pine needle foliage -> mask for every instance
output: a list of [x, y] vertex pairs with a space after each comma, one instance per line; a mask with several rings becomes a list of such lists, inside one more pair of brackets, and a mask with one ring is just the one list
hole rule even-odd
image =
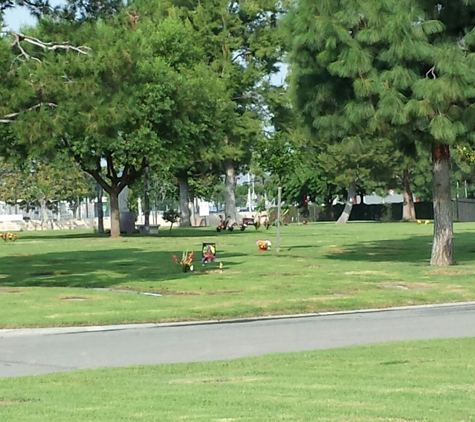
[[[289, 57], [292, 75], [292, 84], [297, 107], [303, 115], [306, 123], [319, 138], [331, 143], [357, 136], [371, 141], [381, 136], [390, 137], [397, 144], [401, 138], [397, 133], [404, 133], [408, 142], [421, 142], [434, 153], [434, 187], [434, 199], [436, 219], [432, 263], [438, 265], [453, 264], [453, 233], [449, 208], [450, 194], [448, 164], [450, 147], [460, 142], [473, 142], [473, 120], [465, 117], [472, 114], [475, 97], [475, 28], [475, 2], [471, 0], [462, 1], [400, 0], [328, 0], [320, 2], [302, 0], [292, 6], [287, 19], [288, 28], [292, 39]], [[443, 249], [445, 257], [435, 257]]]

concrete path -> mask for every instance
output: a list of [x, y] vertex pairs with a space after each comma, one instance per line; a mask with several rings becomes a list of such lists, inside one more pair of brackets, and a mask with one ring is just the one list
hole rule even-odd
[[128, 326], [52, 329], [0, 330], [0, 377], [18, 376], [67, 371], [77, 369], [149, 364], [208, 361], [262, 355], [270, 353], [292, 352], [323, 349], [390, 341], [466, 337], [475, 337], [475, 303], [404, 308], [390, 310], [355, 312], [294, 318], [284, 318], [227, 323], [193, 324], [149, 324]]

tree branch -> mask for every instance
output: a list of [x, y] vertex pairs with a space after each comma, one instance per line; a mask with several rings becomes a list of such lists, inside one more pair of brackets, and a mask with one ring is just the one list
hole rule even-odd
[[15, 121], [14, 119], [24, 112], [32, 111], [41, 107], [42, 106], [47, 106], [51, 108], [56, 108], [58, 104], [52, 103], [39, 103], [21, 112], [17, 112], [8, 114], [4, 116], [3, 115], [3, 119], [0, 119], [0, 123], [12, 123]]
[[101, 177], [100, 172], [96, 169], [97, 170], [82, 169], [91, 175], [96, 181], [96, 182], [100, 184], [103, 189], [110, 195], [111, 191], [112, 191], [112, 187], [107, 184], [105, 180]]
[[117, 181], [117, 177], [118, 179], [117, 173], [114, 166], [113, 162], [112, 157], [109, 153], [106, 158], [107, 166], [107, 177], [114, 185]]
[[41, 62], [38, 58], [30, 56], [24, 49], [22, 46], [22, 42], [28, 43], [32, 45], [36, 46], [48, 51], [62, 50], [69, 51], [74, 51], [80, 54], [89, 55], [91, 50], [88, 46], [82, 46], [76, 47], [67, 42], [60, 43], [48, 42], [43, 41], [37, 38], [28, 36], [21, 33], [12, 31], [5, 32], [11, 35], [14, 37], [14, 41], [10, 44], [12, 48], [17, 48], [20, 50], [20, 54], [17, 58], [23, 57], [27, 60], [31, 59], [36, 61]]
[[426, 78], [429, 78], [429, 75], [432, 76], [432, 79], [436, 79], [437, 77], [437, 75], [435, 73], [435, 66], [433, 66], [433, 67], [429, 69], [426, 73]]
[[121, 190], [127, 186], [131, 184], [142, 175], [147, 165], [147, 159], [143, 158], [142, 162], [138, 171], [135, 166], [126, 164], [124, 168], [123, 172], [118, 185]]

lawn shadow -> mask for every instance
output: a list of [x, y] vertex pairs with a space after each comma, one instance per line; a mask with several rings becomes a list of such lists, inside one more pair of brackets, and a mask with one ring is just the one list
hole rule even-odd
[[[407, 238], [395, 240], [391, 239], [342, 245], [340, 248], [325, 254], [326, 258], [334, 260], [357, 261], [380, 262], [386, 262], [429, 263], [431, 254], [433, 236], [415, 236]], [[472, 233], [457, 233], [454, 240], [456, 261], [460, 263], [474, 260], [475, 246], [474, 237]]]
[[[168, 227], [160, 228], [157, 234], [140, 234], [142, 233], [124, 234], [120, 235], [124, 238], [173, 238], [204, 237], [202, 236], [211, 237], [226, 236], [246, 233], [239, 230], [235, 230], [232, 232], [227, 231], [218, 233], [214, 227], [180, 227], [174, 228], [170, 231]], [[81, 231], [45, 231], [44, 232], [38, 231], [22, 232], [18, 235], [24, 240], [51, 239], [83, 239], [104, 238], [108, 238], [111, 236], [107, 233], [101, 234], [88, 231]]]
[[83, 239], [106, 238], [110, 236], [106, 234], [93, 233], [89, 232], [83, 232], [79, 231], [60, 231], [56, 232], [48, 231], [40, 232], [42, 231], [30, 231], [18, 233], [21, 240], [30, 240], [47, 239], [45, 240], [54, 239]]
[[179, 227], [169, 232], [168, 228], [158, 232], [158, 237], [218, 237], [216, 238], [222, 237], [246, 235], [250, 233], [255, 231], [254, 229], [250, 230], [241, 231], [239, 228], [232, 231], [227, 230], [219, 232], [213, 227]]
[[[182, 256], [180, 251], [146, 251], [135, 248], [48, 253], [31, 255], [23, 254], [11, 254], [0, 258], [0, 287], [67, 287], [90, 288], [105, 288], [113, 286], [126, 286], [132, 282], [136, 287], [138, 282], [148, 286], [155, 282], [159, 288], [160, 282], [179, 280], [190, 275], [181, 272], [179, 267], [172, 261], [172, 255]], [[218, 255], [218, 260], [226, 259], [226, 266], [230, 267], [242, 263], [227, 259], [247, 255], [236, 253], [231, 254], [223, 253]], [[201, 264], [201, 255], [195, 252], [195, 265]], [[198, 267], [197, 273], [201, 272]]]

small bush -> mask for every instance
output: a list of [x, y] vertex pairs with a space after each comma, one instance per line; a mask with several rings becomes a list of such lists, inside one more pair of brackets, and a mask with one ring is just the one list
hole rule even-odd
[[180, 216], [180, 214], [178, 210], [173, 209], [169, 209], [163, 213], [163, 216], [164, 220], [170, 223], [171, 223], [170, 228], [170, 233], [174, 223], [175, 223], [179, 220]]

